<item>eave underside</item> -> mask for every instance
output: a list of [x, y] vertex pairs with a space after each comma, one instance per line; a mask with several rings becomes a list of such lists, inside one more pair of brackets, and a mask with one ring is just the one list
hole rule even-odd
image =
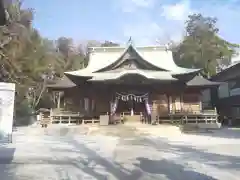
[[116, 80], [120, 79], [123, 77], [136, 75], [141, 76], [146, 79], [152, 80], [167, 81], [176, 81], [178, 80], [183, 81], [187, 81], [192, 79], [199, 72], [197, 71], [196, 71], [180, 75], [167, 71], [157, 71], [138, 69], [117, 69], [113, 70], [104, 72], [95, 72], [97, 73], [88, 72], [85, 70], [79, 71], [77, 72], [65, 73], [70, 79], [74, 79], [78, 78], [80, 79], [84, 79], [87, 81], [99, 81]]
[[201, 89], [215, 87], [220, 85], [221, 84], [217, 82], [213, 82], [206, 79], [201, 76], [196, 75], [189, 80], [185, 81], [187, 80], [183, 78], [178, 79], [172, 75], [168, 72], [163, 71], [163, 72], [142, 71], [138, 70], [130, 70], [126, 71], [122, 71], [120, 72], [112, 71], [101, 73], [92, 73], [96, 76], [77, 76], [69, 75], [61, 80], [59, 80], [56, 84], [50, 85], [47, 87], [50, 89], [62, 89], [71, 88], [76, 86], [80, 86], [88, 84], [107, 84], [111, 85], [122, 84], [122, 85], [127, 84], [133, 84], [135, 85], [140, 84], [151, 85], [170, 84], [168, 85], [174, 84], [178, 84], [186, 87], [187, 88], [199, 88]]

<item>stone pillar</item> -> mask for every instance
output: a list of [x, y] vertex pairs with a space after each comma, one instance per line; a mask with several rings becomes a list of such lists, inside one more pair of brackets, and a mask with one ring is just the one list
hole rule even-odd
[[15, 96], [15, 84], [9, 83], [0, 82], [0, 141], [4, 141], [7, 140], [11, 142], [12, 138], [11, 139], [12, 135], [13, 119], [14, 104]]

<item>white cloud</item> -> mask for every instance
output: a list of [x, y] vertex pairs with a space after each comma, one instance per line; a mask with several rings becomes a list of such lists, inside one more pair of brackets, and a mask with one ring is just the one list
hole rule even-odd
[[[172, 5], [166, 6], [168, 5], [161, 6], [160, 4], [156, 4], [157, 0], [119, 0], [121, 7], [123, 13], [131, 13], [131, 22], [128, 22], [128, 18], [123, 25], [123, 34], [125, 41], [131, 36], [135, 43], [139, 45], [150, 44], [156, 44], [157, 40], [164, 44], [169, 42], [170, 40], [179, 42], [182, 36], [182, 26], [179, 26], [180, 23], [172, 22], [173, 18], [175, 21], [177, 17], [183, 18], [185, 16], [188, 6], [189, 8], [187, 1], [181, 4], [180, 3], [173, 6]], [[156, 11], [156, 5], [159, 5], [158, 11], [159, 9], [158, 17], [152, 17], [151, 14], [154, 9]], [[164, 16], [165, 19], [167, 19], [167, 22], [156, 22], [157, 18], [164, 19], [160, 16]], [[178, 10], [179, 14], [172, 14]], [[167, 14], [167, 10], [169, 13], [171, 14]], [[159, 13], [163, 11], [163, 14]], [[179, 30], [176, 31], [177, 27]], [[181, 9], [181, 13], [179, 12]]]
[[186, 0], [175, 4], [163, 5], [162, 8], [163, 11], [161, 15], [165, 17], [167, 20], [171, 20], [184, 21], [191, 12], [190, 3], [190, 2]]
[[170, 5], [164, 5], [163, 8], [164, 12], [163, 10], [162, 16], [163, 16], [172, 23], [171, 21], [177, 21], [181, 22], [182, 26], [182, 30], [184, 27], [184, 21], [187, 20], [188, 15], [191, 14], [196, 13], [200, 13], [204, 16], [216, 17], [218, 19], [217, 26], [220, 30], [219, 35], [220, 33], [220, 36], [230, 41], [235, 42], [240, 42], [240, 36], [236, 33], [234, 32], [238, 32], [240, 31], [240, 27], [237, 22], [239, 21], [240, 17], [240, 9], [239, 0], [231, 0], [223, 2], [217, 1], [210, 1], [212, 2], [198, 4], [198, 6], [194, 8], [191, 7], [191, 2], [194, 3], [194, 1], [186, 0], [185, 0], [176, 4]]
[[129, 13], [134, 12], [139, 10], [139, 8], [149, 8], [153, 7], [154, 3], [155, 5], [156, 0], [115, 0], [115, 4], [122, 12]]
[[196, 13], [200, 13], [206, 16], [218, 17], [218, 22], [217, 26], [219, 27], [221, 36], [226, 39], [235, 42], [240, 42], [240, 36], [236, 32], [240, 31], [240, 27], [237, 22], [239, 21], [240, 17], [240, 5], [233, 3], [237, 3], [236, 0], [220, 2], [219, 0], [213, 1], [206, 3], [202, 1], [188, 0], [180, 0], [179, 2], [170, 4], [163, 0], [148, 0], [119, 0], [122, 4], [122, 13], [131, 12], [131, 22], [126, 18], [123, 25], [123, 37], [127, 40], [130, 35], [137, 44], [152, 44], [156, 42], [156, 39], [158, 39], [164, 43], [169, 40], [171, 40], [179, 42], [184, 34], [184, 21], [187, 20], [189, 14]]

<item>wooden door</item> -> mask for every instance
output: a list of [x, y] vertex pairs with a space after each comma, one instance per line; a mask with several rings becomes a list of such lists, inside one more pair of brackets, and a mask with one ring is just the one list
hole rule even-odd
[[164, 94], [162, 95], [158, 95], [158, 99], [159, 100], [155, 101], [155, 105], [154, 105], [156, 108], [157, 112], [159, 116], [167, 116], [169, 112], [168, 107], [168, 97]]

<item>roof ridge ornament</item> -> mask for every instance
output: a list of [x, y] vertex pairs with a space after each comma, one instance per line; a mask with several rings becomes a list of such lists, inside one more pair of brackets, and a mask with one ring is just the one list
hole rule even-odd
[[133, 43], [132, 36], [130, 36], [128, 41], [127, 42], [128, 45], [133, 45]]

